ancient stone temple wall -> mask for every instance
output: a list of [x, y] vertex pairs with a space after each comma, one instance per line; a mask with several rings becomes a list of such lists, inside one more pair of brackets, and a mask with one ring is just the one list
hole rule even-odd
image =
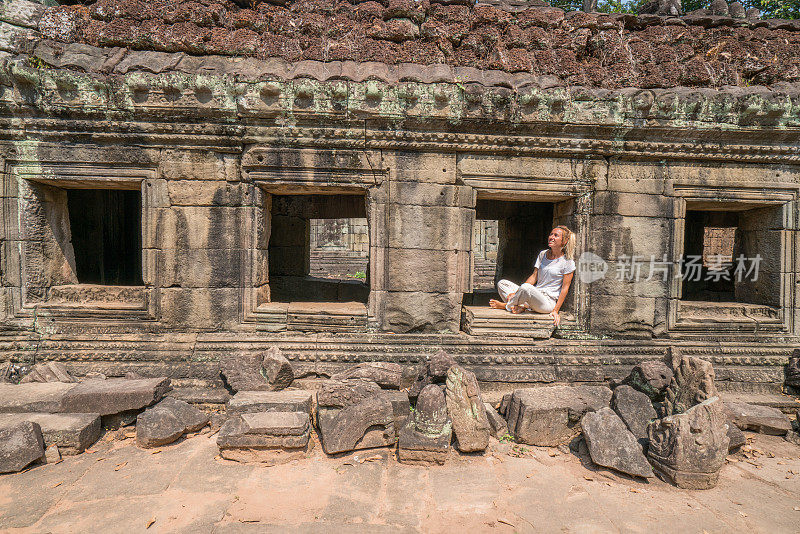
[[[570, 85], [552, 78], [439, 63], [401, 64], [199, 56], [33, 39], [35, 52], [22, 48], [4, 58], [0, 72], [0, 162], [2, 166], [2, 326], [0, 349], [12, 361], [63, 360], [78, 374], [95, 369], [116, 376], [128, 370], [164, 374], [186, 384], [217, 383], [219, 354], [280, 346], [303, 376], [327, 375], [356, 360], [414, 362], [443, 347], [487, 383], [602, 382], [675, 345], [715, 362], [720, 387], [777, 390], [786, 356], [798, 343], [798, 224], [800, 92], [786, 80], [767, 86], [612, 88]], [[577, 233], [579, 268], [556, 330], [547, 316], [490, 313], [485, 305], [496, 277], [524, 281], [552, 226], [564, 223]], [[360, 220], [362, 239], [346, 245], [364, 261], [358, 276], [328, 276], [312, 267], [312, 256], [322, 250], [316, 220]], [[706, 228], [733, 228], [733, 256], [760, 257], [758, 279], [706, 280]], [[687, 253], [699, 253], [701, 281], [683, 281]], [[798, 38], [791, 26], [751, 28], [772, 37]], [[476, 265], [493, 261], [493, 274], [476, 281]], [[630, 19], [607, 19], [625, 31], [641, 31]], [[641, 25], [667, 24], [669, 19], [650, 16]]]

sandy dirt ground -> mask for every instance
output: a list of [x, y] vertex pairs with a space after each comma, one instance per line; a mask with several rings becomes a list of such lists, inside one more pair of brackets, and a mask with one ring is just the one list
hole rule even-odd
[[433, 532], [590, 532], [678, 532], [682, 533], [745, 532], [800, 532], [800, 448], [777, 437], [749, 434], [748, 450], [729, 457], [716, 489], [700, 491], [681, 490], [658, 480], [638, 481], [590, 465], [584, 452], [531, 447], [495, 442], [484, 455], [459, 456], [454, 453], [441, 468], [398, 465], [392, 450], [380, 449], [327, 458], [318, 446], [304, 459], [274, 467], [221, 460], [213, 436], [207, 431], [156, 450], [137, 449], [134, 439], [102, 439], [88, 453], [53, 464], [36, 466], [21, 473], [0, 476], [0, 529], [4, 532], [104, 533], [207, 532], [221, 533], [258, 532]]

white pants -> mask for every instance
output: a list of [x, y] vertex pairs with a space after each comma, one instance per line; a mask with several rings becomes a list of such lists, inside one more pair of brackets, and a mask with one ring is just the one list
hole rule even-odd
[[[524, 305], [533, 311], [539, 313], [550, 313], [555, 308], [556, 300], [529, 283], [525, 283], [520, 286], [510, 281], [503, 279], [498, 282], [497, 287], [502, 300], [506, 303], [506, 309], [510, 311], [513, 306], [520, 306]], [[508, 296], [512, 293], [514, 293], [513, 297], [509, 301]]]

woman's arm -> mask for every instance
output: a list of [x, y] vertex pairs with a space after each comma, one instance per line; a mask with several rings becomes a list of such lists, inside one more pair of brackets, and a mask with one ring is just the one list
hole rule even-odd
[[559, 312], [562, 305], [567, 295], [574, 275], [574, 271], [564, 275], [561, 290], [557, 301], [553, 311], [549, 314], [553, 317], [555, 326], [558, 326], [560, 322], [560, 317]]
[[528, 278], [525, 282], [535, 286], [538, 278], [538, 268], [534, 268], [533, 272]]

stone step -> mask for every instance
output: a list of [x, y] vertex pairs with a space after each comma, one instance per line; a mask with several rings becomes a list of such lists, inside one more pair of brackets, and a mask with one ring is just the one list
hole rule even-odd
[[217, 442], [222, 458], [245, 462], [262, 462], [270, 464], [278, 464], [305, 456], [311, 444], [310, 438], [311, 430], [310, 415], [305, 412], [293, 412], [280, 411], [272, 412], [243, 413], [228, 420], [219, 431]]
[[159, 401], [171, 388], [169, 378], [163, 378], [133, 379], [114, 378], [103, 380], [87, 380], [74, 386], [64, 395], [61, 411], [75, 413], [98, 413], [103, 416], [115, 414], [126, 411], [142, 409]]
[[540, 339], [550, 338], [554, 329], [552, 318], [548, 315], [531, 313], [512, 314], [504, 310], [493, 309], [487, 306], [464, 306], [462, 313], [462, 325], [465, 332], [471, 335], [506, 336], [519, 336]]
[[46, 448], [55, 444], [62, 455], [75, 455], [84, 451], [98, 440], [102, 432], [101, 419], [99, 414], [81, 413], [67, 413], [61, 414], [43, 413], [0, 414], [0, 424], [15, 424], [25, 421], [36, 423], [40, 426]]
[[190, 404], [213, 405], [224, 405], [230, 400], [231, 396], [229, 392], [224, 387], [178, 387], [167, 393], [167, 396], [181, 400]]
[[365, 304], [355, 302], [339, 303], [304, 303], [291, 303], [288, 308], [287, 329], [295, 331], [336, 332], [361, 332], [366, 331], [367, 323], [367, 313]]

